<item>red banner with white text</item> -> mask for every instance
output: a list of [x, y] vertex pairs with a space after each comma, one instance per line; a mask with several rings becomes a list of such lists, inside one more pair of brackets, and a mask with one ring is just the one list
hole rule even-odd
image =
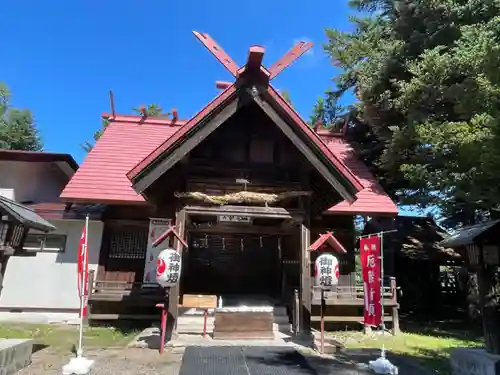
[[[88, 237], [86, 226], [84, 226], [80, 240], [78, 248], [77, 271], [78, 290], [78, 294], [81, 299], [82, 293], [83, 293], [85, 297], [84, 300], [83, 317], [87, 317], [87, 307], [88, 285], [88, 281], [89, 271], [88, 262], [87, 235]], [[82, 289], [82, 278], [83, 280], [83, 292]]]
[[381, 241], [379, 236], [375, 234], [369, 237], [360, 238], [360, 257], [362, 268], [362, 272], [364, 287], [364, 324], [371, 326], [379, 326], [382, 321], [381, 288], [381, 263], [380, 259], [381, 253]]

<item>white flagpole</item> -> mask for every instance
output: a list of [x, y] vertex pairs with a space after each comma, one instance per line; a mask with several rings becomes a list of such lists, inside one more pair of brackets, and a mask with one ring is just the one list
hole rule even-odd
[[88, 252], [88, 233], [89, 215], [87, 214], [85, 222], [85, 234], [84, 251], [82, 259], [82, 269], [81, 286], [80, 291], [81, 289], [80, 304], [80, 316], [79, 337], [77, 353], [77, 357], [81, 357], [83, 352], [82, 348], [83, 338], [83, 333], [84, 319], [83, 315], [86, 295], [85, 291], [86, 275], [86, 268]]
[[87, 214], [85, 221], [85, 230], [84, 253], [82, 259], [82, 278], [80, 281], [81, 292], [80, 301], [80, 317], [79, 338], [76, 358], [70, 359], [69, 363], [63, 366], [62, 371], [62, 375], [69, 375], [74, 374], [81, 375], [89, 373], [94, 362], [95, 361], [83, 357], [82, 343], [83, 341], [83, 314], [85, 302], [87, 297], [85, 292], [86, 274], [86, 265], [88, 254], [88, 237], [89, 215]]

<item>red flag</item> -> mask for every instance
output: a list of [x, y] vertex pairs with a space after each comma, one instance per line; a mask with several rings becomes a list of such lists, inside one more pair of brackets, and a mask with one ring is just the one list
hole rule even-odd
[[[84, 285], [84, 296], [88, 296], [88, 258], [87, 239], [87, 235], [86, 224], [83, 229], [78, 249], [78, 262], [77, 260], [78, 275], [77, 279], [78, 283], [78, 294], [81, 299], [82, 293], [81, 287], [83, 278], [85, 280]], [[87, 302], [84, 298], [84, 302], [83, 317], [87, 316]]]
[[380, 247], [381, 243], [380, 239], [378, 235], [373, 235], [369, 237], [360, 238], [360, 253], [364, 286], [364, 325], [379, 326], [382, 320], [381, 289], [381, 264], [380, 259], [381, 251]]

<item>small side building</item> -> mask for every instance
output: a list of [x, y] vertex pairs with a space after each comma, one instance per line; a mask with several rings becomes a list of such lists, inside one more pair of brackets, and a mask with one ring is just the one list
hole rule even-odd
[[26, 212], [40, 217], [54, 229], [46, 234], [40, 226], [32, 226], [25, 238], [22, 248], [11, 255], [4, 271], [3, 288], [0, 295], [0, 320], [59, 321], [70, 321], [78, 317], [79, 303], [77, 288], [77, 250], [83, 227], [86, 212], [92, 212], [89, 230], [89, 269], [96, 269], [98, 261], [102, 235], [102, 223], [100, 219], [99, 206], [90, 206], [69, 205], [59, 200], [59, 195], [79, 166], [69, 154], [0, 150], [0, 194], [3, 200], [9, 200], [11, 206], [23, 207]]
[[448, 236], [447, 232], [434, 221], [433, 217], [398, 216], [394, 218], [375, 218], [369, 221], [364, 229], [364, 234], [375, 233], [382, 231], [389, 231], [383, 235], [384, 261], [384, 274], [389, 277], [395, 277], [401, 292], [399, 300], [402, 312], [430, 315], [434, 316], [438, 312], [444, 312], [444, 307], [451, 307], [451, 310], [455, 310], [464, 303], [464, 299], [458, 284], [458, 267], [463, 262], [460, 254], [449, 247], [442, 245], [442, 241]]

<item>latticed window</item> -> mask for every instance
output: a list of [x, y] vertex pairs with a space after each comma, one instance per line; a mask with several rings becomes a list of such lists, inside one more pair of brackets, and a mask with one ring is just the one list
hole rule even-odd
[[116, 259], [145, 259], [148, 240], [148, 228], [145, 226], [123, 226], [119, 227], [114, 227], [110, 234], [109, 245], [109, 258]]
[[9, 226], [9, 222], [8, 224], [7, 220], [3, 220], [3, 218], [0, 218], [0, 246], [3, 246], [7, 244], [7, 234]]

